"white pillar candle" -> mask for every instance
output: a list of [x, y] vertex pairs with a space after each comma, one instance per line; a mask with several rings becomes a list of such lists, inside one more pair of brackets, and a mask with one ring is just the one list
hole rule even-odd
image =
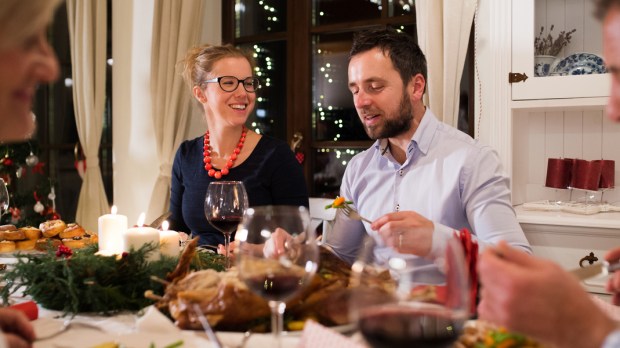
[[174, 231], [168, 230], [169, 224], [167, 220], [162, 223], [162, 231], [160, 231], [160, 254], [170, 257], [178, 257], [180, 253], [180, 237], [178, 232]]
[[160, 256], [159, 247], [160, 236], [158, 230], [154, 228], [146, 226], [142, 226], [144, 221], [144, 213], [142, 213], [138, 221], [137, 227], [127, 229], [124, 235], [123, 242], [125, 252], [130, 252], [131, 249], [138, 250], [144, 245], [150, 243], [156, 248], [146, 256], [147, 261], [154, 261], [159, 260]]
[[117, 207], [112, 205], [111, 214], [108, 214], [98, 217], [98, 242], [99, 250], [114, 254], [120, 254], [123, 250], [123, 233], [128, 229], [127, 217], [124, 215], [117, 214]]

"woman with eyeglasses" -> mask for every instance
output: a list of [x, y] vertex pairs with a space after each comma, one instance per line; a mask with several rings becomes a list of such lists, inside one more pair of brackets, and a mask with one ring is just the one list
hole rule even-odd
[[182, 62], [184, 78], [193, 96], [203, 108], [207, 129], [203, 136], [183, 142], [178, 149], [173, 163], [170, 205], [171, 216], [170, 220], [173, 230], [191, 232], [192, 237], [200, 236], [199, 245], [211, 249], [216, 249], [225, 243], [223, 234], [211, 226], [204, 215], [203, 204], [208, 185], [214, 181], [243, 181], [248, 195], [250, 206], [271, 205], [309, 205], [307, 189], [301, 166], [285, 142], [265, 135], [260, 135], [244, 126], [255, 106], [257, 95], [260, 91], [260, 81], [254, 74], [254, 60], [250, 54], [230, 45], [217, 46], [205, 45], [190, 49]]

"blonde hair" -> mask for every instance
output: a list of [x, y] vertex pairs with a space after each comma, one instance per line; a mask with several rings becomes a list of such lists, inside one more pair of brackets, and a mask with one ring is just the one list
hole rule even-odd
[[180, 63], [182, 70], [182, 75], [185, 81], [191, 90], [194, 86], [202, 84], [207, 79], [207, 75], [211, 72], [215, 63], [224, 58], [237, 57], [248, 59], [253, 72], [255, 67], [255, 62], [252, 55], [245, 51], [229, 44], [219, 46], [220, 45], [207, 45], [198, 46], [191, 48], [187, 53], [185, 57]]
[[55, 10], [62, 0], [0, 0], [0, 49], [10, 47], [22, 42], [38, 31], [47, 27], [52, 20]]

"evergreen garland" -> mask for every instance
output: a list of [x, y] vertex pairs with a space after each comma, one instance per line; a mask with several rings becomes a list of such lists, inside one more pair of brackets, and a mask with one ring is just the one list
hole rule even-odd
[[[179, 258], [163, 257], [158, 261], [147, 262], [144, 256], [155, 248], [149, 244], [129, 253], [123, 253], [122, 257], [94, 255], [97, 250], [96, 245], [73, 251], [70, 255], [63, 254], [60, 250], [49, 250], [44, 254], [18, 254], [18, 261], [13, 268], [5, 273], [4, 278], [6, 285], [0, 292], [4, 303], [8, 303], [9, 296], [17, 291], [20, 287], [24, 287], [24, 294], [29, 295], [39, 304], [45, 308], [75, 314], [83, 312], [93, 312], [109, 315], [122, 310], [137, 311], [153, 303], [144, 296], [145, 291], [151, 290], [156, 294], [164, 294], [164, 287], [160, 282], [154, 281], [152, 277], [163, 279], [176, 267]], [[210, 268], [219, 271], [224, 271], [224, 256], [212, 253], [197, 253], [192, 263], [192, 269], [201, 269]]]

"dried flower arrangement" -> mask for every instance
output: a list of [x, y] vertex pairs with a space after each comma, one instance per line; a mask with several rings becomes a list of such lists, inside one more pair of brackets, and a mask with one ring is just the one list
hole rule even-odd
[[577, 30], [573, 29], [569, 31], [561, 31], [556, 39], [553, 39], [551, 34], [554, 28], [554, 25], [551, 25], [549, 32], [546, 36], [547, 37], [543, 36], [544, 26], [541, 28], [540, 32], [536, 38], [534, 42], [535, 48], [535, 55], [544, 55], [557, 56], [562, 49], [569, 44], [572, 38], [572, 34]]

